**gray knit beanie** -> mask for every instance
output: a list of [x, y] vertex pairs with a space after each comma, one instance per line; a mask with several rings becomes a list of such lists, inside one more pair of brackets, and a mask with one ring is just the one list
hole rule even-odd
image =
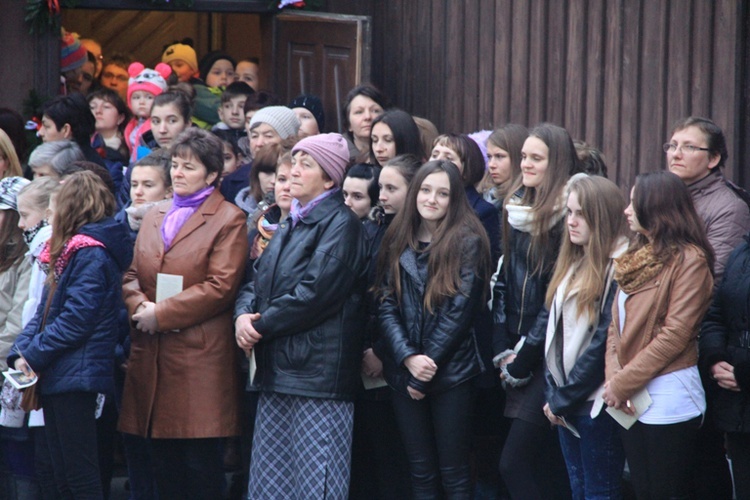
[[283, 106], [271, 106], [262, 108], [255, 113], [251, 119], [249, 129], [252, 130], [256, 124], [265, 123], [273, 127], [282, 139], [286, 139], [297, 135], [300, 127], [300, 123], [295, 114], [290, 108]]
[[345, 175], [346, 169], [349, 163], [349, 153], [348, 144], [342, 135], [335, 133], [321, 134], [307, 137], [298, 142], [292, 149], [292, 155], [296, 154], [298, 151], [302, 151], [310, 155], [328, 175], [338, 188], [341, 186]]

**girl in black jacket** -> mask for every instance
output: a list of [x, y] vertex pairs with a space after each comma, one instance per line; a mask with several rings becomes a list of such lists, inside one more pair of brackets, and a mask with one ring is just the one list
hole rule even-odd
[[506, 198], [504, 208], [503, 264], [493, 290], [493, 310], [496, 329], [493, 339], [496, 365], [503, 370], [501, 377], [507, 385], [505, 416], [513, 420], [501, 456], [500, 471], [512, 497], [528, 499], [564, 498], [568, 496], [566, 472], [557, 439], [542, 411], [544, 402], [543, 352], [545, 323], [536, 320], [543, 309], [547, 289], [560, 245], [565, 211], [565, 187], [569, 177], [580, 169], [572, 140], [565, 129], [551, 124], [541, 124], [533, 129], [523, 145], [521, 165], [522, 175], [511, 188], [513, 195]]
[[381, 296], [379, 322], [384, 344], [384, 377], [396, 392], [393, 403], [398, 424], [409, 459], [413, 494], [416, 499], [441, 498], [443, 489], [448, 498], [470, 498], [469, 450], [470, 446], [470, 414], [473, 392], [471, 381], [483, 369], [472, 325], [474, 315], [481, 309], [486, 291], [490, 260], [488, 239], [482, 226], [469, 206], [458, 169], [450, 161], [431, 161], [421, 167], [410, 186], [404, 208], [396, 217], [384, 237], [379, 254], [377, 282]]

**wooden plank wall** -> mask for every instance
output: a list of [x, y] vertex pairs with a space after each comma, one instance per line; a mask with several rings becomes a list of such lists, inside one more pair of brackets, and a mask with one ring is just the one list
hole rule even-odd
[[575, 136], [601, 148], [607, 157], [612, 178], [626, 189], [638, 172], [664, 168], [662, 147], [675, 120], [691, 114], [711, 117], [726, 131], [731, 152], [726, 174], [748, 185], [750, 175], [737, 169], [750, 163], [748, 83], [748, 0], [328, 0], [327, 11], [373, 16], [372, 82], [381, 87], [399, 107], [434, 121], [441, 131], [465, 132], [515, 122], [530, 126], [548, 120], [566, 127]]

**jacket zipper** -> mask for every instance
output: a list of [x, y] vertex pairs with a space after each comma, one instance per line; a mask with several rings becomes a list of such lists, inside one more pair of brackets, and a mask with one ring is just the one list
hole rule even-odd
[[531, 246], [527, 247], [526, 262], [526, 268], [524, 280], [522, 290], [522, 296], [520, 312], [520, 316], [517, 330], [517, 334], [520, 338], [521, 332], [523, 321], [523, 314], [525, 303], [525, 293], [528, 276], [529, 260], [529, 254]]

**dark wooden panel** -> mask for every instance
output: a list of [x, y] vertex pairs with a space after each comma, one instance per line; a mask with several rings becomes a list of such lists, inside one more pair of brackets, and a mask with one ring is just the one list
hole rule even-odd
[[664, 61], [668, 53], [667, 48], [667, 33], [663, 27], [668, 22], [666, 12], [666, 2], [658, 2], [644, 1], [643, 6], [641, 52], [641, 79], [639, 86], [637, 105], [639, 109], [639, 134], [636, 146], [638, 151], [637, 162], [637, 168], [641, 171], [652, 171], [664, 168], [664, 162], [663, 151], [659, 148], [664, 141], [666, 90], [666, 64], [654, 64], [654, 61]]
[[[565, 117], [564, 113], [565, 99], [566, 52], [567, 40], [567, 8], [570, 3], [551, 0], [546, 4], [546, 29], [541, 33], [546, 33], [547, 37], [539, 37], [546, 41], [546, 83], [543, 96], [546, 105], [538, 121], [546, 121], [565, 126]], [[550, 99], [550, 96], [559, 96], [564, 98]]]
[[477, 12], [479, 19], [477, 44], [478, 66], [477, 108], [473, 117], [468, 117], [469, 121], [473, 121], [477, 130], [492, 128], [494, 124], [493, 113], [493, 106], [494, 90], [493, 86], [495, 73], [493, 64], [495, 60], [494, 53], [495, 43], [486, 43], [488, 35], [495, 33], [495, 0], [480, 0]]
[[606, 32], [604, 55], [604, 59], [607, 63], [604, 71], [603, 119], [601, 123], [603, 134], [600, 146], [608, 160], [609, 176], [612, 180], [620, 185], [624, 177], [621, 165], [621, 149], [622, 141], [620, 135], [623, 80], [623, 35], [624, 27], [623, 16], [625, 0], [603, 0], [605, 4]]
[[573, 137], [582, 137], [584, 129], [584, 117], [586, 101], [585, 94], [588, 75], [586, 64], [586, 59], [588, 55], [586, 43], [586, 0], [571, 0], [567, 25], [567, 60], [563, 64], [563, 68], [567, 68], [565, 75], [564, 84], [561, 90], [565, 97], [563, 101], [564, 113], [563, 111], [564, 120], [560, 122], [566, 126]]
[[[480, 50], [479, 16], [482, 14], [478, 0], [465, 1], [465, 13], [463, 30], [464, 34], [462, 42], [465, 48], [462, 59], [461, 77], [463, 90], [463, 115], [460, 121], [463, 125], [461, 130], [472, 132], [478, 130], [477, 116], [482, 112], [479, 105], [479, 88]], [[475, 47], [475, 50], [469, 50], [469, 47]]]
[[445, 99], [443, 104], [444, 120], [441, 128], [446, 132], [461, 132], [463, 127], [462, 119], [464, 94], [466, 81], [464, 76], [463, 59], [465, 54], [463, 24], [465, 11], [463, 2], [457, 2], [448, 0], [446, 4], [446, 27], [447, 31], [445, 41]]
[[525, 124], [529, 124], [529, 102], [533, 97], [530, 93], [530, 80], [532, 76], [530, 60], [532, 56], [530, 41], [531, 36], [530, 31], [530, 2], [516, 2], [512, 4], [511, 16], [512, 22], [512, 28], [509, 33], [510, 39], [512, 63], [511, 67], [510, 122]]
[[[737, 129], [738, 116], [735, 109], [725, 104], [739, 102], [737, 58], [729, 56], [735, 54], [739, 45], [736, 37], [713, 37], [713, 64], [710, 72], [716, 76], [711, 86], [712, 94], [711, 118], [725, 130], [728, 131], [728, 145], [730, 154], [737, 151], [736, 145], [740, 138], [734, 136], [733, 131]], [[736, 0], [716, 0], [714, 4], [715, 11], [714, 22], [714, 33], [736, 33], [740, 27], [738, 23], [741, 10], [737, 9], [738, 4]], [[725, 174], [732, 177], [739, 164], [735, 163], [733, 153], [725, 168]]]
[[493, 39], [494, 67], [494, 90], [493, 97], [494, 113], [492, 117], [495, 128], [511, 120], [511, 98], [513, 94], [513, 65], [515, 58], [512, 57], [512, 35], [513, 31], [512, 0], [496, 0], [495, 5], [495, 27]]
[[587, 27], [585, 49], [588, 56], [585, 62], [586, 67], [585, 96], [585, 108], [581, 130], [580, 137], [598, 148], [602, 148], [603, 128], [601, 124], [603, 120], [605, 60], [607, 65], [617, 63], [605, 57], [607, 21], [605, 15], [605, 0], [598, 0], [584, 3], [585, 26]]

